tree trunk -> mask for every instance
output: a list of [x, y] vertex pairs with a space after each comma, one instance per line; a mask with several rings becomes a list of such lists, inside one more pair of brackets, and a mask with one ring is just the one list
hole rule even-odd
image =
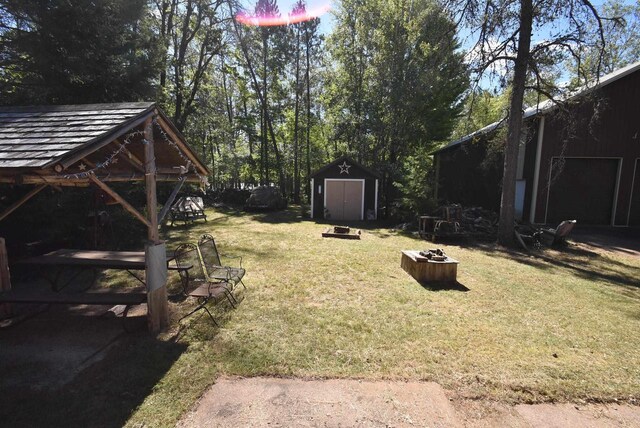
[[521, 133], [523, 117], [522, 110], [528, 62], [530, 57], [530, 50], [533, 14], [532, 0], [521, 0], [520, 23], [518, 46], [518, 51], [515, 64], [508, 122], [508, 133], [504, 156], [504, 163], [500, 217], [498, 232], [498, 241], [501, 245], [510, 246], [514, 244], [515, 198], [515, 186], [518, 154], [521, 138]]
[[295, 95], [294, 118], [294, 142], [293, 146], [294, 156], [294, 174], [293, 181], [294, 179], [293, 197], [294, 203], [299, 204], [300, 202], [300, 183], [299, 160], [299, 121], [300, 79], [300, 30], [298, 27], [296, 34], [296, 51], [295, 74]]
[[[307, 181], [309, 181], [311, 176], [310, 141], [311, 117], [310, 92], [310, 46], [311, 42], [308, 28], [305, 32], [306, 64], [305, 76], [306, 88], [306, 161], [306, 173]], [[307, 189], [307, 200], [311, 203], [312, 190], [309, 186], [305, 186]]]
[[[237, 22], [233, 20], [234, 29], [239, 40], [242, 52], [245, 59], [250, 76], [260, 103], [261, 103], [264, 121], [264, 129], [263, 134], [265, 138], [263, 141], [264, 149], [266, 150], [268, 141], [266, 140], [267, 132], [269, 133], [273, 142], [277, 168], [279, 175], [279, 179], [281, 191], [284, 192], [284, 184], [285, 186], [284, 173], [282, 167], [282, 163], [279, 151], [277, 147], [277, 143], [270, 116], [267, 107], [266, 74], [263, 76], [265, 88], [264, 94], [260, 89], [256, 74], [254, 69], [245, 44], [240, 34]], [[268, 152], [269, 151], [265, 151], [265, 159], [267, 168], [266, 173], [268, 174]], [[266, 175], [265, 178], [268, 184], [269, 175]], [[266, 59], [264, 65], [266, 68]]]
[[262, 184], [270, 185], [268, 150], [267, 118], [268, 99], [267, 76], [267, 67], [268, 45], [268, 35], [265, 29], [262, 29], [263, 35], [263, 74], [262, 78], [263, 82], [263, 89], [262, 112], [264, 123], [264, 130], [262, 138], [263, 154], [263, 163], [265, 182]]

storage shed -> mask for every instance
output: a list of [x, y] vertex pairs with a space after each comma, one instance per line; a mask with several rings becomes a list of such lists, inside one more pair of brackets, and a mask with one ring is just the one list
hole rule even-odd
[[[640, 112], [637, 101], [640, 96], [640, 61], [602, 77], [594, 84], [566, 97], [563, 110], [549, 100], [524, 111], [524, 128], [517, 166], [515, 211], [518, 218], [533, 223], [557, 224], [562, 220], [575, 219], [582, 225], [640, 226], [640, 126], [637, 119]], [[438, 199], [497, 210], [500, 203], [503, 158], [501, 153], [490, 152], [488, 142], [503, 122], [494, 123], [450, 144], [434, 153], [438, 182]]]
[[379, 174], [361, 165], [347, 157], [341, 157], [320, 169], [311, 175], [311, 218], [343, 221], [364, 220], [377, 220], [378, 202]]

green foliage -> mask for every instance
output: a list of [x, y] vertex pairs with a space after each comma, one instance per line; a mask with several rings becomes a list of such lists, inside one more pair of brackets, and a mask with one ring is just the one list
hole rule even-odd
[[[467, 73], [455, 34], [455, 26], [436, 3], [428, 0], [415, 1], [410, 3], [378, 1], [362, 2], [349, 0], [342, 2], [338, 10], [335, 29], [329, 40], [330, 51], [335, 65], [328, 78], [327, 104], [328, 118], [335, 130], [331, 138], [337, 140], [336, 146], [346, 145], [347, 153], [353, 155], [359, 162], [373, 166], [384, 173], [382, 194], [386, 205], [390, 206], [397, 195], [391, 184], [400, 180], [404, 159], [420, 150], [429, 151], [433, 143], [447, 138], [462, 107], [462, 96], [467, 84]], [[412, 198], [408, 193], [403, 198]]]
[[[624, 3], [619, 0], [610, 0], [602, 5], [599, 12], [604, 16], [612, 18], [602, 21], [604, 41], [599, 40], [593, 45], [583, 45], [579, 47], [577, 60], [575, 59], [568, 61], [567, 67], [572, 74], [572, 87], [578, 87], [584, 85], [606, 74], [614, 71], [636, 61], [640, 58], [640, 39], [638, 35], [640, 31], [640, 2], [629, 4]], [[589, 21], [587, 26], [591, 32], [597, 31], [598, 21]]]
[[5, 104], [53, 104], [131, 101], [150, 99], [153, 95], [152, 79], [157, 67], [155, 41], [147, 22], [143, 19], [148, 13], [145, 0], [53, 0], [45, 2], [38, 0], [0, 0], [2, 27], [0, 34], [0, 91], [3, 95], [1, 102]]
[[464, 109], [451, 135], [451, 140], [456, 140], [465, 136], [495, 122], [502, 120], [506, 117], [509, 97], [509, 92], [506, 91], [499, 95], [495, 95], [489, 91], [485, 90], [478, 90], [469, 95], [465, 101]]
[[159, 79], [158, 100], [166, 112], [170, 114], [176, 127], [182, 131], [186, 128], [190, 115], [198, 115], [197, 103], [201, 93], [202, 86], [206, 84], [209, 73], [213, 72], [212, 61], [221, 53], [223, 46], [224, 28], [222, 23], [227, 17], [220, 11], [225, 4], [222, 0], [217, 1], [201, 0], [168, 0], [155, 2], [155, 9], [151, 15], [154, 25], [154, 30], [158, 38], [158, 47], [161, 51], [161, 64], [158, 71]]
[[435, 199], [435, 180], [433, 168], [433, 157], [424, 151], [416, 151], [416, 153], [406, 157], [402, 166], [401, 180], [394, 183], [401, 195], [397, 209], [396, 215], [402, 219], [411, 220], [415, 219], [416, 215], [434, 212], [437, 207], [437, 202]]

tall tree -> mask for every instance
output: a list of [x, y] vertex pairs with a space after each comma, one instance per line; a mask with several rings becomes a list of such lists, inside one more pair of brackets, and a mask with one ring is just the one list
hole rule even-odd
[[[286, 39], [286, 32], [284, 28], [276, 26], [272, 27], [260, 27], [255, 31], [244, 29], [234, 20], [233, 24], [234, 32], [242, 54], [250, 79], [253, 88], [260, 102], [261, 114], [261, 125], [260, 129], [261, 143], [260, 169], [261, 173], [261, 184], [270, 184], [270, 159], [269, 150], [273, 151], [280, 190], [285, 193], [285, 178], [281, 153], [279, 149], [270, 97], [273, 89], [277, 89], [286, 58], [287, 45], [282, 41]], [[280, 12], [274, 0], [258, 0], [255, 9], [255, 15], [261, 17], [278, 17]], [[255, 38], [256, 34], [260, 41], [260, 48], [256, 50]], [[257, 55], [260, 60], [255, 60]], [[260, 64], [259, 68], [256, 64]]]
[[453, 24], [435, 3], [428, 0], [397, 0], [390, 2], [379, 0], [364, 3], [357, 1], [343, 1], [337, 13], [336, 29], [330, 40], [331, 51], [337, 67], [331, 78], [333, 95], [331, 112], [337, 131], [335, 138], [346, 139], [348, 151], [367, 164], [375, 166], [383, 172], [382, 191], [385, 206], [390, 207], [397, 196], [396, 182], [402, 179], [402, 163], [417, 150], [427, 151], [434, 142], [447, 138], [462, 107], [462, 94], [467, 85], [466, 70], [456, 37]]
[[164, 55], [164, 65], [158, 73], [162, 99], [168, 110], [173, 112], [172, 118], [178, 130], [183, 130], [189, 116], [194, 113], [196, 107], [195, 103], [201, 84], [211, 69], [213, 59], [222, 50], [222, 23], [227, 17], [222, 14], [224, 0], [154, 0], [157, 10], [156, 15], [158, 32], [163, 43]]
[[[302, 23], [304, 38], [305, 60], [305, 76], [304, 80], [305, 86], [305, 100], [306, 112], [305, 135], [306, 178], [309, 182], [311, 174], [311, 140], [312, 118], [312, 101], [311, 97], [312, 83], [311, 77], [313, 64], [323, 52], [320, 48], [322, 45], [323, 39], [318, 30], [320, 22], [320, 18], [314, 18]], [[307, 187], [307, 200], [310, 201], [312, 188]]]
[[[295, 58], [294, 67], [294, 114], [293, 147], [293, 155], [294, 159], [293, 166], [293, 197], [295, 204], [300, 202], [300, 162], [299, 152], [300, 117], [301, 81], [301, 67], [302, 41], [301, 33], [304, 31], [300, 22], [293, 25]], [[294, 5], [292, 11], [293, 15], [303, 14], [306, 10], [306, 6], [304, 0], [299, 0]]]
[[[623, 3], [619, 0], [613, 0], [604, 4], [599, 10], [601, 15], [613, 18], [599, 23], [593, 20], [586, 23], [592, 33], [598, 32], [597, 26], [601, 23], [604, 36], [603, 40], [598, 39], [596, 45], [590, 44], [579, 46], [578, 54], [579, 62], [572, 59], [567, 66], [575, 75], [576, 85], [585, 85], [604, 74], [610, 73], [640, 59], [640, 16], [640, 2], [631, 5]], [[578, 72], [584, 70], [583, 74]]]
[[154, 37], [145, 18], [148, 13], [145, 0], [0, 0], [0, 84], [1, 102], [7, 104], [116, 102], [149, 99], [153, 97], [153, 77], [157, 70], [157, 58]]
[[[488, 0], [481, 2], [474, 0], [449, 0], [448, 7], [461, 23], [478, 36], [472, 56], [473, 68], [478, 80], [492, 71], [500, 75], [510, 88], [509, 115], [507, 119], [507, 138], [505, 148], [498, 242], [504, 245], [512, 245], [514, 241], [515, 201], [515, 184], [518, 149], [522, 138], [523, 104], [525, 90], [529, 88], [552, 99], [558, 90], [546, 71], [555, 64], [562, 63], [563, 58], [570, 57], [580, 63], [579, 51], [582, 46], [604, 46], [603, 19], [589, 0]], [[594, 63], [597, 75], [602, 67], [602, 49], [599, 49]], [[588, 71], [578, 66], [578, 74], [583, 75]], [[533, 29], [540, 33], [533, 39]], [[595, 28], [587, 24], [592, 21], [596, 22]]]
[[[293, 114], [292, 145], [290, 150], [293, 157], [292, 182], [292, 193], [294, 202], [299, 203], [301, 199], [301, 183], [303, 172], [307, 179], [310, 174], [310, 149], [311, 143], [310, 138], [312, 123], [312, 84], [311, 80], [312, 68], [317, 66], [320, 55], [319, 49], [322, 39], [318, 31], [319, 21], [318, 17], [290, 24], [290, 35], [293, 57], [290, 75], [293, 98], [292, 103]], [[304, 0], [298, 0], [293, 6], [290, 16], [300, 16], [306, 14], [306, 4]]]

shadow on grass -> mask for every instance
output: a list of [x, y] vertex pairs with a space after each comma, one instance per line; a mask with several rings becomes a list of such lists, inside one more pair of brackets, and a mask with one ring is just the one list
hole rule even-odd
[[297, 223], [309, 220], [308, 213], [305, 207], [295, 205], [283, 210], [271, 211], [246, 211], [241, 208], [227, 205], [223, 205], [215, 207], [216, 212], [225, 214], [225, 217], [245, 217], [253, 221], [265, 223], [277, 224], [280, 223]]
[[420, 285], [427, 290], [436, 292], [441, 291], [455, 291], [466, 292], [470, 291], [470, 289], [458, 281], [420, 281]]
[[565, 269], [581, 278], [593, 281], [603, 281], [622, 286], [640, 289], [640, 281], [637, 276], [623, 272], [622, 270], [630, 271], [632, 266], [614, 258], [604, 257], [596, 252], [570, 244], [563, 247], [554, 248], [555, 250], [544, 248], [539, 251], [533, 251], [529, 253], [508, 249], [493, 243], [470, 243], [461, 247], [479, 250], [490, 256], [498, 256], [508, 258], [517, 262], [547, 271], [555, 267]]
[[191, 221], [177, 221], [172, 224], [169, 222], [162, 226], [162, 230], [170, 232], [175, 231], [183, 231], [188, 230], [195, 226], [200, 226], [209, 224], [214, 225], [226, 222], [229, 218], [233, 217], [237, 217], [243, 215], [244, 213], [240, 211], [234, 210], [228, 208], [224, 210], [222, 209], [216, 209], [217, 211], [226, 214], [212, 219], [208, 217], [207, 221], [199, 219]]
[[217, 212], [223, 213], [227, 216], [240, 217], [246, 217], [251, 220], [262, 223], [277, 224], [286, 224], [306, 222], [312, 222], [322, 227], [333, 226], [348, 226], [354, 229], [358, 229], [372, 233], [388, 234], [389, 228], [393, 226], [394, 222], [386, 220], [364, 221], [340, 221], [328, 219], [311, 219], [309, 216], [309, 211], [308, 207], [300, 205], [292, 205], [288, 209], [277, 211], [255, 211], [247, 212], [237, 207], [225, 206], [215, 207]]
[[[10, 352], [3, 351], [3, 376], [0, 380], [0, 418], [3, 426], [18, 427], [46, 426], [51, 427], [85, 426], [96, 427], [123, 427], [131, 415], [143, 402], [187, 348], [185, 344], [161, 341], [154, 338], [144, 328], [146, 317], [137, 317], [128, 322], [141, 323], [134, 333], [124, 333], [121, 319], [91, 316], [85, 317], [72, 316], [63, 320], [49, 320], [48, 328], [42, 321], [33, 328], [28, 328], [33, 319], [0, 333], [2, 340], [7, 339], [7, 334], [25, 335], [21, 338], [9, 340], [14, 347]], [[104, 342], [96, 346], [95, 334], [105, 334]], [[49, 335], [45, 340], [39, 340], [38, 334]], [[14, 349], [18, 346], [24, 349], [18, 353]], [[59, 381], [60, 377], [66, 376], [68, 380]], [[57, 339], [52, 339], [51, 335], [58, 335]], [[84, 334], [94, 338], [80, 337]]]

